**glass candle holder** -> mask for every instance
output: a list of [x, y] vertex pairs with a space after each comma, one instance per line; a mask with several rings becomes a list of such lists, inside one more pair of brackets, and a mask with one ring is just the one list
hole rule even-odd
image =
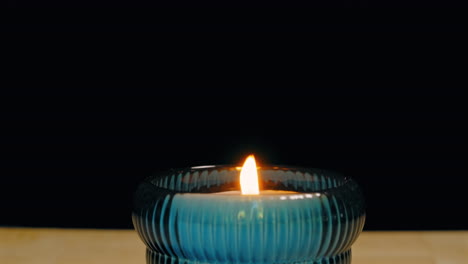
[[147, 178], [141, 183], [136, 191], [132, 218], [134, 226], [147, 248], [146, 259], [148, 264], [163, 263], [292, 263], [333, 263], [338, 264], [351, 263], [351, 246], [362, 230], [365, 220], [364, 200], [358, 185], [352, 179], [333, 172], [316, 169], [273, 166], [258, 167], [260, 195], [242, 195], [231, 192], [240, 190], [239, 177], [239, 168], [234, 166], [201, 166], [184, 169], [177, 169]]

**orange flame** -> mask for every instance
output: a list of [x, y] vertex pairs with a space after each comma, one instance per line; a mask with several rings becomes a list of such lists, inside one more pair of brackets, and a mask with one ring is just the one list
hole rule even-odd
[[259, 193], [259, 188], [257, 168], [255, 160], [254, 155], [249, 155], [245, 161], [240, 173], [240, 177], [241, 193], [244, 195], [258, 195]]

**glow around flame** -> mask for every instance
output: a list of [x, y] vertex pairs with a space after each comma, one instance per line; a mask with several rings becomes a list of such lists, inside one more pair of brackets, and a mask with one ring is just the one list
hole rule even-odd
[[253, 155], [249, 155], [244, 163], [240, 173], [240, 177], [241, 193], [244, 195], [258, 195], [259, 193], [259, 188], [257, 168], [254, 156]]

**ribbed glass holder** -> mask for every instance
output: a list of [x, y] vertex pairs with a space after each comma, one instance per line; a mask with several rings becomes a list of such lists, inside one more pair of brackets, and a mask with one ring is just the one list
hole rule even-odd
[[299, 168], [289, 168], [277, 166], [262, 167], [258, 169], [261, 190], [273, 190], [294, 192], [273, 192], [257, 195], [226, 194], [222, 192], [239, 190], [239, 168], [232, 166], [204, 166], [175, 170], [148, 178], [141, 183], [136, 191], [133, 214], [133, 223], [139, 235], [147, 247], [146, 258], [148, 264], [205, 263], [279, 263], [347, 264], [351, 262], [351, 246], [362, 230], [365, 220], [364, 200], [358, 185], [352, 179], [332, 172], [315, 169]]

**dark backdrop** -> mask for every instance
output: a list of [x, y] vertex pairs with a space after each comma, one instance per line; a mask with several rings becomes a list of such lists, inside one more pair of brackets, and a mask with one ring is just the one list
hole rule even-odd
[[[27, 97], [15, 98], [20, 104], [1, 116], [7, 134], [2, 137], [2, 182], [3, 192], [1, 225], [122, 228], [132, 228], [130, 218], [131, 198], [138, 182], [153, 172], [175, 167], [209, 164], [226, 164], [239, 163], [249, 153], [256, 154], [261, 163], [296, 165], [332, 169], [353, 177], [362, 185], [368, 207], [367, 229], [458, 229], [467, 227], [463, 212], [467, 204], [462, 194], [466, 184], [462, 155], [465, 137], [462, 131], [464, 117], [461, 111], [461, 101], [454, 95], [440, 91], [436, 94], [421, 92], [414, 94], [388, 93], [372, 96], [350, 92], [345, 95], [324, 95], [313, 90], [306, 94], [287, 96], [264, 96], [247, 99], [239, 97], [221, 96], [217, 97], [109, 96], [95, 98], [73, 97]], [[230, 94], [249, 93], [240, 88]]]
[[[357, 49], [344, 45], [315, 48], [310, 57], [286, 47], [265, 51], [263, 45], [243, 44], [248, 52], [239, 51], [238, 46], [212, 51], [210, 57], [189, 45], [158, 49], [157, 55], [168, 53], [170, 58], [161, 63], [160, 57], [151, 55], [147, 46], [117, 47], [94, 35], [83, 41], [82, 34], [61, 36], [57, 43], [47, 42], [47, 49], [38, 48], [40, 33], [10, 49], [16, 52], [6, 73], [1, 100], [1, 173], [0, 226], [36, 226], [114, 228], [131, 228], [132, 195], [139, 181], [153, 173], [170, 168], [209, 164], [239, 164], [249, 153], [254, 153], [261, 163], [305, 166], [335, 170], [355, 178], [362, 188], [367, 201], [367, 220], [365, 228], [371, 230], [467, 229], [468, 222], [464, 212], [466, 208], [465, 133], [465, 100], [460, 80], [459, 55], [451, 46], [426, 45], [430, 41], [412, 42], [408, 34], [396, 41], [394, 34], [378, 40], [373, 38]], [[112, 35], [112, 41], [121, 40], [119, 36]], [[155, 69], [152, 62], [163, 66]], [[136, 43], [145, 43], [140, 37]], [[322, 38], [314, 34], [315, 41]]]

